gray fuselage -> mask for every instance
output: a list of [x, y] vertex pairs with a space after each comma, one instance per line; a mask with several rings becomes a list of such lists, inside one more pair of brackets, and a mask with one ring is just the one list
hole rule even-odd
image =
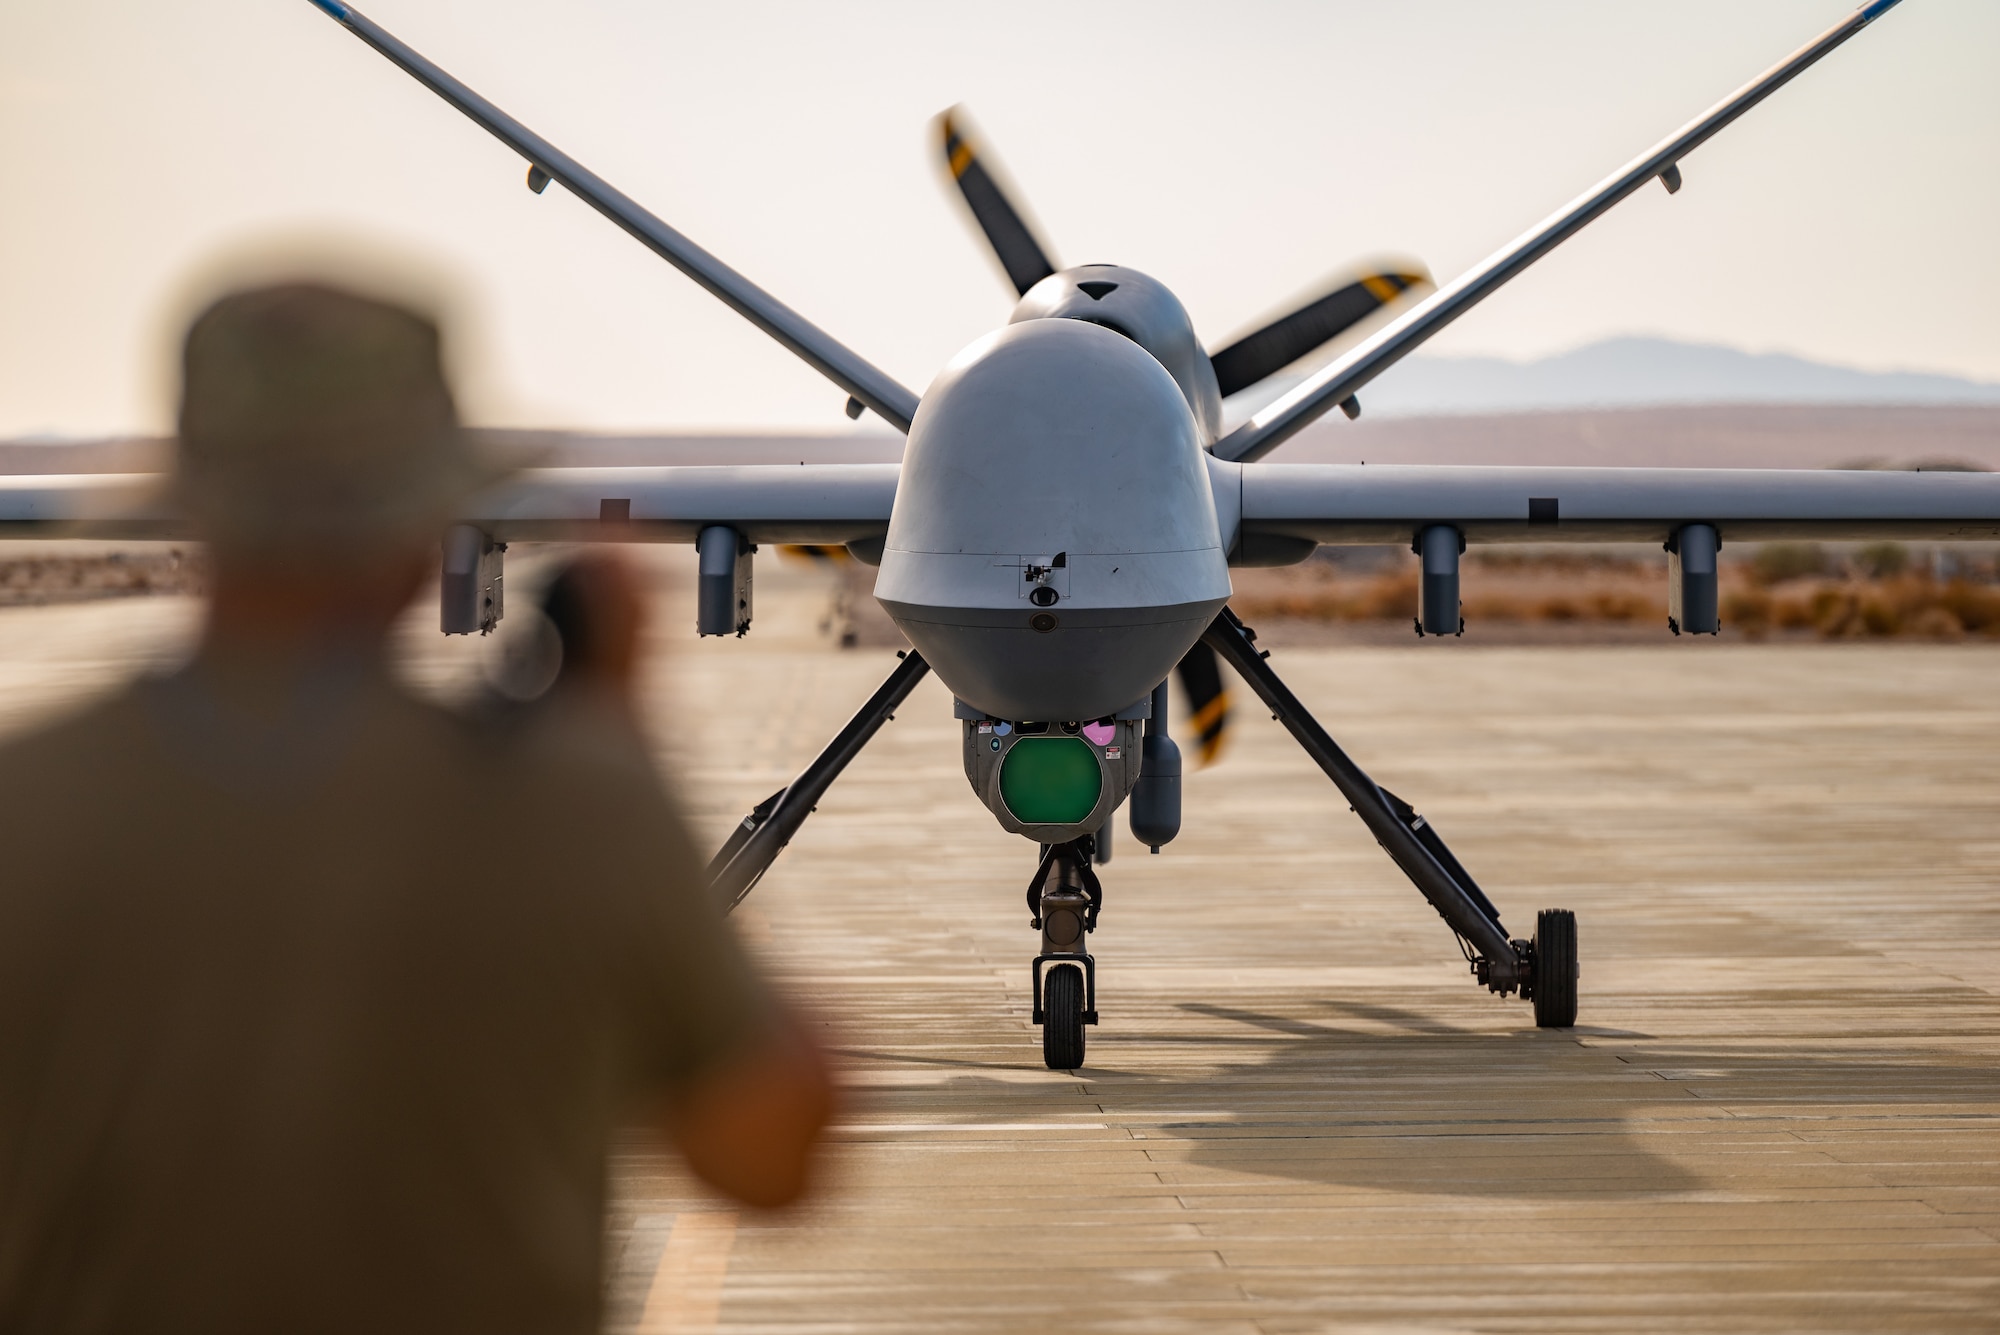
[[966, 348], [934, 379], [913, 420], [876, 586], [877, 599], [961, 702], [998, 720], [1076, 722], [1108, 717], [1141, 702], [1191, 647], [1231, 593], [1204, 447], [1215, 438], [1220, 410], [1212, 371], [1180, 303], [1153, 279], [1116, 266], [1082, 266], [1052, 275], [1024, 296], [1010, 324]]

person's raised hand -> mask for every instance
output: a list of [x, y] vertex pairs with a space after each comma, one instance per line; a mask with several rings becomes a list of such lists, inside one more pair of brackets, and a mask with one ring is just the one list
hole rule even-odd
[[643, 636], [647, 618], [639, 575], [628, 557], [614, 549], [598, 549], [576, 557], [551, 583], [543, 598], [543, 610], [561, 638], [563, 658], [556, 684], [561, 687], [579, 686], [602, 691], [629, 703], [635, 699]]
[[666, 1118], [669, 1135], [695, 1173], [707, 1183], [740, 1202], [759, 1208], [775, 1208], [795, 1202], [808, 1187], [815, 1150], [835, 1109], [835, 1088], [823, 1053], [795, 1021], [778, 1030], [762, 1044], [703, 1077], [671, 1106]]

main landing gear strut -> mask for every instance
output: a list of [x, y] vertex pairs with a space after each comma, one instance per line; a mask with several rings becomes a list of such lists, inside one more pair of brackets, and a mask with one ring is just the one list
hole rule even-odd
[[[1203, 640], [1234, 668], [1340, 790], [1377, 840], [1452, 929], [1477, 980], [1491, 991], [1532, 1001], [1538, 1027], [1567, 1028], [1576, 1022], [1578, 970], [1576, 918], [1567, 910], [1543, 910], [1532, 939], [1509, 938], [1492, 903], [1426, 820], [1399, 797], [1374, 782], [1348, 757], [1269, 667], [1250, 630], [1226, 607], [1204, 633]], [[1094, 867], [1096, 838], [1088, 835], [1046, 848], [1026, 894], [1032, 924], [1043, 936], [1033, 965], [1034, 1022], [1043, 1028], [1044, 1060], [1051, 1069], [1077, 1070], [1085, 1058], [1084, 1027], [1097, 1023], [1094, 959], [1085, 946], [1104, 901]], [[929, 669], [918, 653], [908, 652], [886, 681], [799, 777], [755, 807], [731, 834], [707, 868], [712, 891], [728, 910], [746, 897], [836, 778], [904, 701]]]
[[1374, 782], [1332, 739], [1266, 663], [1267, 653], [1254, 648], [1254, 633], [1225, 607], [1202, 637], [1239, 674], [1332, 781], [1391, 858], [1451, 927], [1477, 981], [1502, 996], [1517, 992], [1532, 1003], [1539, 1028], [1568, 1028], [1576, 1022], [1578, 968], [1576, 920], [1569, 910], [1544, 910], [1538, 915], [1535, 936], [1528, 940], [1509, 938], [1496, 909], [1429, 823], [1400, 798]]
[[859, 711], [802, 773], [792, 783], [758, 804], [731, 833], [709, 863], [706, 874], [712, 892], [727, 913], [749, 893], [837, 777], [870, 740], [930, 669], [916, 651], [901, 652], [898, 666]]

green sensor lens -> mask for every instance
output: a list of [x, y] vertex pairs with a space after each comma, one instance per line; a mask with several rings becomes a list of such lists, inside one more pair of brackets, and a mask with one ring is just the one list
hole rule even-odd
[[1000, 795], [1009, 812], [1024, 824], [1073, 824], [1085, 820], [1096, 806], [1103, 786], [1098, 759], [1090, 746], [1079, 737], [1036, 737], [1021, 739], [1005, 756], [1000, 775]]

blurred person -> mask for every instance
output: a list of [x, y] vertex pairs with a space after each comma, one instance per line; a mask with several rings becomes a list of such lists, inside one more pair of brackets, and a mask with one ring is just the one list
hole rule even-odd
[[[177, 494], [212, 551], [212, 593], [200, 647], [185, 665], [0, 749], [0, 1331], [589, 1332], [599, 1323], [608, 1138], [634, 1115], [661, 1125], [699, 1176], [739, 1201], [778, 1206], [799, 1194], [831, 1097], [818, 1051], [759, 979], [707, 898], [689, 837], [640, 746], [608, 746], [552, 709], [527, 726], [497, 728], [417, 702], [391, 681], [384, 644], [392, 624], [427, 577], [443, 525], [470, 490], [496, 477], [458, 429], [432, 323], [411, 312], [326, 287], [293, 284], [225, 296], [193, 322], [184, 349]], [[615, 660], [629, 685], [635, 637]]]

